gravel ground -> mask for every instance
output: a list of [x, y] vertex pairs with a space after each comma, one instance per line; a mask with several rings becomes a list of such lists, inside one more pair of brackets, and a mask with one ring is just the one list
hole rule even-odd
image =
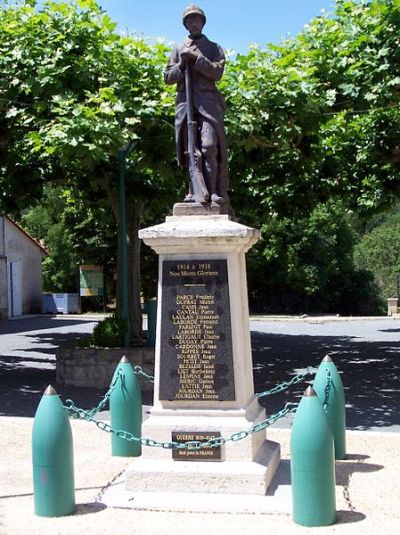
[[[304, 528], [294, 524], [290, 513], [260, 514], [215, 514], [158, 512], [141, 510], [110, 508], [94, 503], [94, 499], [105, 485], [125, 468], [128, 463], [127, 459], [110, 456], [109, 435], [101, 432], [85, 421], [72, 421], [75, 455], [76, 501], [77, 505], [75, 515], [59, 518], [43, 518], [33, 515], [32, 477], [30, 444], [30, 437], [33, 422], [32, 418], [0, 417], [0, 447], [2, 454], [2, 461], [0, 465], [0, 535], [78, 534], [159, 535], [175, 535], [204, 532], [208, 535], [237, 534], [259, 535], [264, 532], [270, 534], [355, 533], [361, 530], [366, 535], [382, 532], [386, 535], [397, 535], [400, 531], [399, 492], [397, 479], [400, 468], [400, 433], [365, 432], [351, 431], [347, 433], [348, 459], [336, 462], [336, 493], [338, 521], [335, 525], [322, 528]], [[271, 429], [267, 437], [281, 444], [283, 462], [288, 462], [290, 431], [283, 429]], [[184, 494], [182, 500], [189, 499]]]

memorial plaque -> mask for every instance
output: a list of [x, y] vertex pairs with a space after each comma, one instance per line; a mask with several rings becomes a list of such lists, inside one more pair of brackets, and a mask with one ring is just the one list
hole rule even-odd
[[[181, 450], [177, 449], [172, 449], [172, 456], [173, 460], [191, 461], [189, 460], [198, 461], [221, 461], [221, 447], [213, 447], [209, 446], [198, 450], [184, 449]], [[183, 443], [191, 441], [207, 441], [213, 438], [221, 437], [221, 432], [202, 432], [198, 431], [194, 432], [182, 431], [180, 432], [172, 432], [172, 441], [174, 442]]]
[[235, 399], [230, 310], [227, 265], [226, 259], [214, 259], [212, 260], [191, 260], [163, 261], [162, 270], [162, 313], [161, 322], [160, 389], [159, 396], [161, 400], [209, 400], [222, 401]]

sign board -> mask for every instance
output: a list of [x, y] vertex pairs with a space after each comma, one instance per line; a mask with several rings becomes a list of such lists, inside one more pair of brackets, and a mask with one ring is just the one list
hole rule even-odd
[[[221, 461], [221, 446], [215, 447], [208, 446], [200, 449], [172, 449], [172, 456], [173, 460], [192, 461]], [[176, 432], [172, 432], [172, 442], [184, 443], [192, 441], [205, 442], [214, 438], [221, 438], [221, 432], [183, 431], [178, 431]]]
[[104, 296], [104, 280], [103, 269], [101, 266], [91, 265], [82, 265], [79, 267], [80, 289], [80, 295], [85, 297], [90, 296]]
[[160, 383], [160, 400], [180, 400], [219, 401], [234, 400], [235, 396], [230, 309], [227, 266], [227, 259], [162, 261], [162, 308], [160, 374], [163, 379]]

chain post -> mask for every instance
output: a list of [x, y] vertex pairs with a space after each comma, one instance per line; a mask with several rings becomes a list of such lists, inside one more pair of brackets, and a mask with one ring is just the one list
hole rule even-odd
[[345, 433], [346, 429], [345, 406], [345, 398], [343, 384], [337, 369], [331, 357], [328, 354], [322, 361], [317, 371], [314, 381], [313, 386], [321, 403], [323, 404], [329, 424], [331, 428], [335, 443], [335, 460], [345, 459], [346, 454], [346, 446]]
[[292, 427], [290, 448], [291, 466], [293, 521], [298, 524], [309, 527], [330, 525], [334, 523], [336, 518], [335, 481], [334, 444], [330, 427], [321, 403], [314, 389], [309, 385], [300, 401]]

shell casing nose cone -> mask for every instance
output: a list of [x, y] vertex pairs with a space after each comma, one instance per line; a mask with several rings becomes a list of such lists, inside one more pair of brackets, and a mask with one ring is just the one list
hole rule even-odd
[[312, 386], [308, 386], [303, 395], [303, 397], [316, 397], [317, 395], [315, 391]]
[[43, 396], [44, 395], [57, 395], [57, 393], [53, 386], [52, 385], [48, 385], [48, 386], [44, 392]]
[[333, 362], [332, 358], [328, 355], [327, 355], [323, 358], [322, 362]]
[[128, 358], [124, 355], [121, 359], [119, 363], [122, 364], [129, 363], [129, 362]]

